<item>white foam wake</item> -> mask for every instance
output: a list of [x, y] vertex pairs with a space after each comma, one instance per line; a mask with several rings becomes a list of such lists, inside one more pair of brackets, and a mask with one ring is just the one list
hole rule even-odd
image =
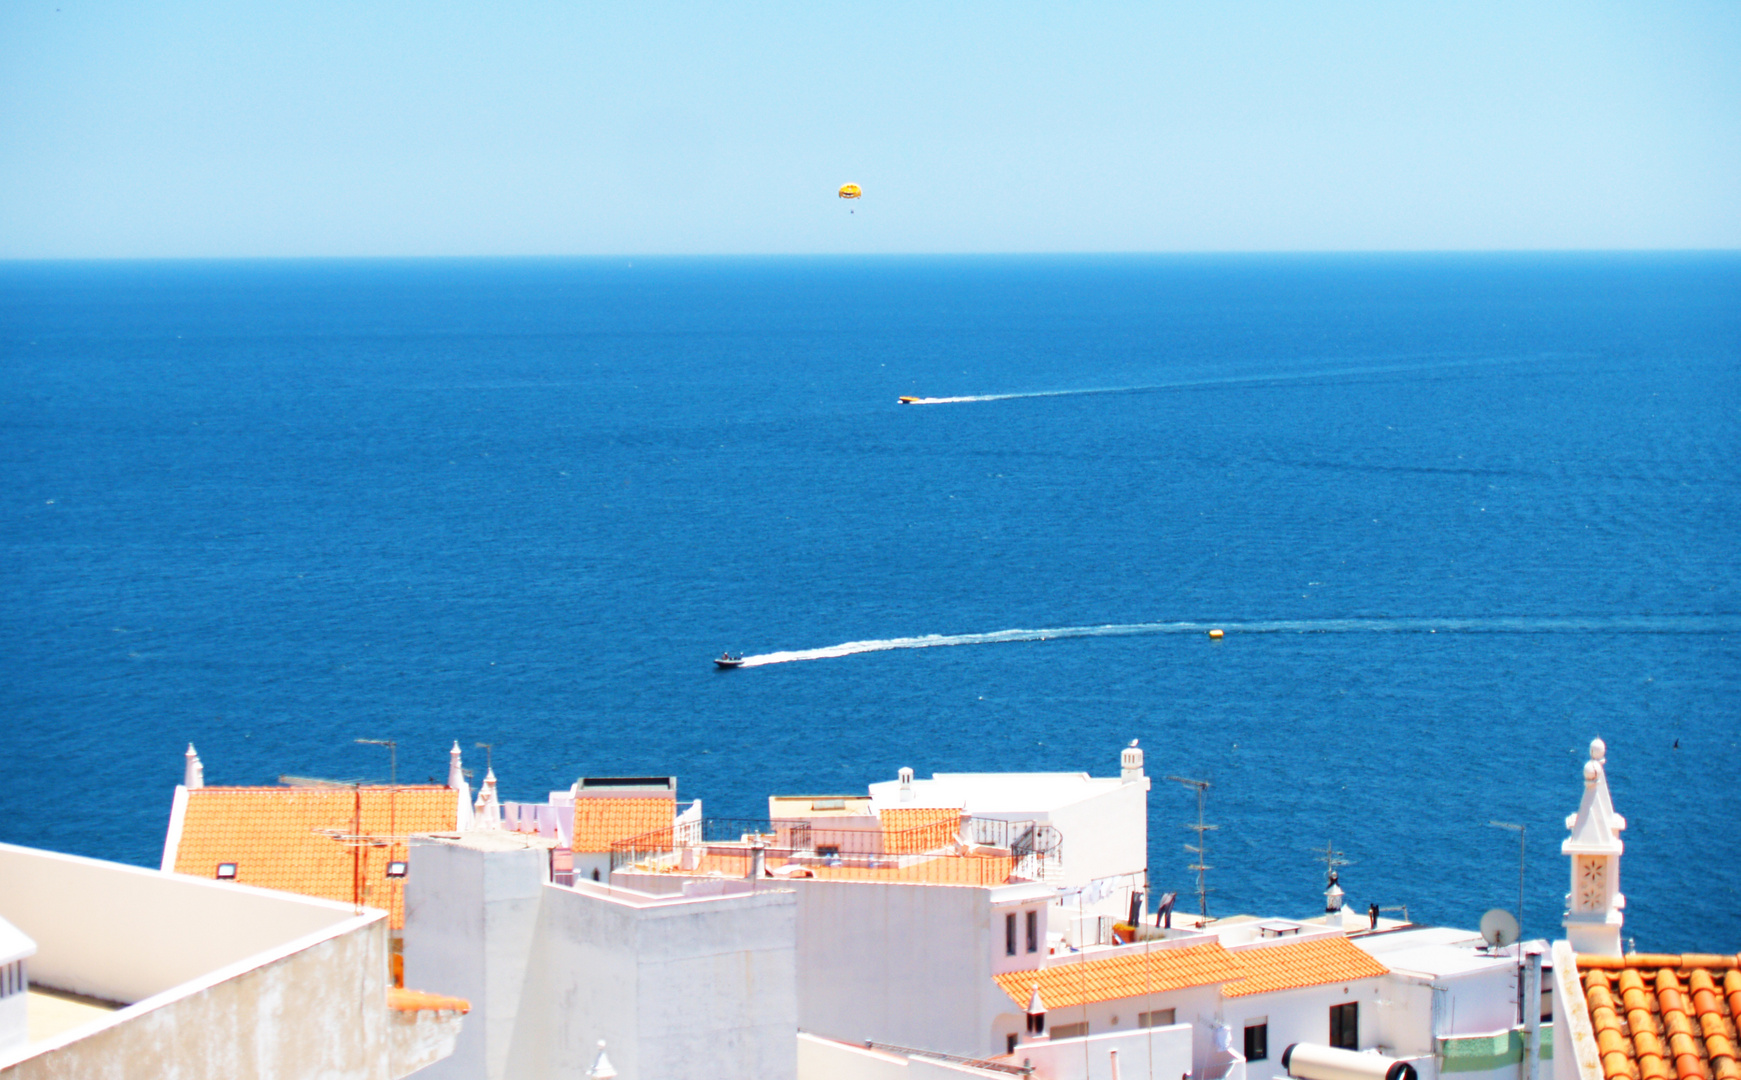
[[1009, 629], [978, 634], [934, 635], [849, 642], [818, 648], [744, 656], [743, 667], [835, 658], [870, 652], [1072, 638], [1203, 633], [1219, 628], [1227, 634], [1306, 633], [1628, 633], [1685, 634], [1741, 632], [1741, 615], [1647, 615], [1641, 616], [1552, 617], [1502, 616], [1471, 618], [1359, 618], [1312, 620], [1266, 620], [1239, 622], [1178, 621], [1028, 629]]
[[1436, 361], [1432, 362], [1317, 370], [1301, 372], [1218, 376], [1139, 385], [1008, 393], [915, 398], [907, 404], [930, 405], [1069, 396], [1135, 393], [1216, 386], [1295, 382], [1372, 375], [1392, 374], [1513, 363], [1524, 358], [1481, 358]]

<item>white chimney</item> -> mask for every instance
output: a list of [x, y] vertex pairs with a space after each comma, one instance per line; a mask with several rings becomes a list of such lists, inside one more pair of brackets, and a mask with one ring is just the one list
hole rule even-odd
[[197, 790], [204, 788], [203, 773], [203, 766], [191, 741], [185, 754], [185, 762], [184, 785], [188, 790]]
[[606, 1053], [606, 1045], [604, 1040], [600, 1040], [598, 1044], [598, 1052], [593, 1065], [586, 1075], [589, 1080], [615, 1080], [619, 1075], [610, 1062]]
[[1562, 853], [1570, 858], [1571, 890], [1563, 922], [1569, 943], [1577, 953], [1612, 956], [1620, 955], [1625, 896], [1619, 890], [1620, 859], [1625, 847], [1619, 835], [1626, 829], [1626, 820], [1614, 810], [1606, 778], [1605, 762], [1606, 746], [1599, 737], [1590, 743], [1589, 758], [1582, 767], [1585, 789], [1578, 811], [1565, 820], [1570, 835], [1562, 844]]
[[502, 822], [501, 808], [498, 803], [496, 792], [497, 782], [492, 767], [486, 774], [474, 810], [474, 829], [500, 829]]
[[1121, 778], [1123, 782], [1130, 783], [1144, 778], [1144, 759], [1142, 750], [1138, 746], [1138, 740], [1133, 739], [1127, 748], [1123, 749], [1120, 754]]
[[450, 751], [450, 767], [446, 786], [452, 790], [460, 790], [466, 786], [463, 767], [461, 751], [456, 739]]
[[898, 771], [899, 783], [899, 801], [912, 801], [913, 795], [912, 787], [913, 779], [913, 770], [909, 767], [903, 767]]

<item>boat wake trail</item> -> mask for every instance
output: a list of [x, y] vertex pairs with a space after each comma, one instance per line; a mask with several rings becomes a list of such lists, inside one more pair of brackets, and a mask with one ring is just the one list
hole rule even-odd
[[1218, 376], [1130, 386], [938, 397], [918, 397], [902, 400], [909, 405], [932, 405], [1088, 395], [1125, 394], [1206, 387], [1301, 382], [1326, 379], [1415, 372], [1516, 363], [1526, 358], [1507, 357], [1440, 361], [1434, 362], [1317, 370], [1302, 372]]
[[1032, 629], [1011, 629], [975, 634], [936, 635], [847, 642], [827, 647], [744, 656], [742, 667], [837, 658], [869, 652], [1076, 638], [1208, 633], [1211, 629], [1222, 629], [1227, 635], [1297, 633], [1428, 633], [1473, 634], [1495, 633], [1700, 634], [1741, 632], [1741, 615], [1648, 615], [1638, 616], [1556, 617], [1503, 616], [1472, 618], [1364, 618], [1230, 622], [1173, 621]]

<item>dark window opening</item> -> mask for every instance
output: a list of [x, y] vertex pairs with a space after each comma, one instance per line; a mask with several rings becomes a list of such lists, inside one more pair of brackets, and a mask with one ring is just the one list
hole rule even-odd
[[818, 845], [816, 850], [819, 857], [839, 857], [841, 848], [837, 843], [833, 845]]
[[1026, 913], [1026, 952], [1035, 953], [1039, 951], [1038, 936], [1038, 912], [1031, 910]]
[[1247, 1061], [1258, 1061], [1267, 1059], [1267, 1023], [1249, 1025], [1244, 1028], [1244, 1055]]
[[1017, 922], [1015, 913], [1008, 913], [1006, 917], [1006, 956], [1017, 956]]
[[1006, 1036], [1006, 1054], [1014, 1054], [1018, 1040], [1018, 1034], [1011, 1033]]
[[591, 873], [592, 880], [596, 882], [601, 880], [600, 875], [600, 871], [596, 868], [594, 868]]
[[1358, 1024], [1358, 1003], [1352, 1002], [1330, 1007], [1330, 1046], [1338, 1048], [1354, 1050], [1359, 1049]]

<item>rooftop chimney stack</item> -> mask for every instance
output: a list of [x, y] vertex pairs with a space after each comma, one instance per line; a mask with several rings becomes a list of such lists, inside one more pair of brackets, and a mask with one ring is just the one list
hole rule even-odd
[[1120, 754], [1121, 778], [1123, 782], [1128, 783], [1145, 779], [1144, 768], [1144, 758], [1142, 750], [1138, 746], [1138, 740], [1133, 739], [1127, 748], [1123, 749]]
[[185, 762], [184, 785], [188, 790], [197, 790], [204, 788], [203, 773], [203, 766], [191, 741], [185, 754]]
[[1619, 859], [1625, 848], [1619, 835], [1626, 827], [1626, 819], [1614, 811], [1605, 775], [1606, 745], [1599, 737], [1591, 742], [1583, 771], [1585, 788], [1578, 812], [1565, 820], [1571, 835], [1562, 843], [1562, 853], [1570, 858], [1571, 888], [1563, 924], [1574, 952], [1597, 955], [1620, 955], [1625, 896], [1619, 891]]
[[501, 829], [502, 816], [496, 793], [497, 783], [492, 767], [486, 773], [474, 811], [474, 829]]
[[465, 782], [461, 750], [456, 740], [450, 751], [450, 767], [446, 786], [452, 790], [460, 790], [465, 787]]
[[1337, 873], [1333, 868], [1329, 874], [1329, 884], [1325, 893], [1326, 901], [1326, 924], [1337, 928], [1343, 925], [1344, 892], [1339, 885], [1339, 878]]
[[1026, 1042], [1049, 1040], [1045, 1028], [1046, 1008], [1040, 995], [1038, 982], [1032, 984], [1032, 992], [1026, 1010]]
[[912, 800], [913, 796], [912, 786], [913, 778], [913, 770], [909, 767], [903, 767], [898, 771], [899, 783], [899, 799], [904, 802]]

